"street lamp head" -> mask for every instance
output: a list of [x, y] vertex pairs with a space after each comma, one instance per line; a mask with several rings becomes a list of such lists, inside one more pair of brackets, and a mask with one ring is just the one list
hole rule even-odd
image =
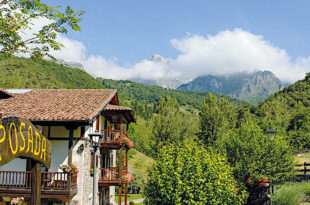
[[273, 141], [276, 135], [277, 131], [271, 128], [269, 128], [266, 132], [266, 134], [270, 137], [270, 141]]
[[102, 135], [98, 133], [91, 133], [90, 135], [89, 133], [90, 143], [92, 147], [98, 146]]

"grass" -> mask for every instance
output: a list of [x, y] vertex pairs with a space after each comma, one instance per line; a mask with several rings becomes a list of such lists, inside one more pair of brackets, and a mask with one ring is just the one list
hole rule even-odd
[[284, 183], [286, 184], [276, 186], [274, 196], [272, 196], [272, 199], [273, 205], [292, 205], [305, 204], [307, 203], [305, 202], [309, 200], [310, 190], [310, 182], [303, 182], [299, 183]]
[[133, 180], [130, 184], [130, 185], [134, 185], [143, 189], [147, 181], [147, 170], [153, 165], [154, 161], [155, 160], [134, 149], [130, 149], [129, 153], [129, 162], [128, 160], [129, 171], [133, 176]]
[[296, 155], [296, 159], [298, 160], [298, 163], [310, 162], [310, 152], [306, 153], [304, 153]]
[[[138, 199], [145, 198], [141, 195], [143, 194], [128, 194], [127, 197], [127, 202], [129, 203], [131, 201]], [[115, 202], [118, 203], [118, 195], [116, 195], [115, 198]], [[122, 202], [124, 202], [124, 194], [122, 194]], [[140, 202], [139, 204], [141, 204]]]

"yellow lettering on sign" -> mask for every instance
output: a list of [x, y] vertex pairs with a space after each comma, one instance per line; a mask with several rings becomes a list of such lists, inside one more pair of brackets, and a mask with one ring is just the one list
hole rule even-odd
[[0, 144], [1, 143], [5, 140], [6, 135], [5, 128], [3, 125], [0, 125], [0, 129], [4, 130], [3, 131], [3, 136], [0, 140]]
[[44, 138], [42, 138], [42, 145], [41, 158], [42, 159], [44, 153], [44, 160], [45, 162], [46, 154], [46, 139]]
[[[41, 138], [40, 134], [36, 131], [35, 130], [36, 140], [35, 146], [34, 155], [39, 155], [40, 151], [40, 144]], [[37, 150], [38, 148], [38, 152]]]
[[23, 142], [23, 146], [21, 147], [20, 145], [20, 151], [23, 151], [25, 148], [25, 139], [22, 133], [22, 127], [25, 127], [25, 123], [23, 121], [20, 125], [20, 134], [22, 138]]
[[[3, 125], [0, 125], [0, 131], [2, 128], [3, 132], [3, 135], [1, 139], [0, 138], [0, 143], [3, 143], [5, 139], [6, 135], [5, 129]], [[0, 156], [0, 162], [2, 159], [1, 154]]]
[[[17, 133], [16, 126], [13, 122], [10, 124], [9, 135], [9, 141], [12, 154], [16, 154], [16, 153], [18, 149], [18, 140], [17, 136], [18, 138]], [[13, 148], [12, 141], [12, 137], [11, 135], [12, 131], [12, 127], [14, 127], [15, 137], [16, 141], [15, 139], [15, 151]]]
[[[30, 142], [31, 144], [31, 151], [33, 154], [33, 135], [32, 128], [33, 127], [29, 126], [28, 131], [28, 147], [26, 152], [28, 153], [30, 148]], [[31, 135], [31, 139], [30, 141], [30, 137]]]

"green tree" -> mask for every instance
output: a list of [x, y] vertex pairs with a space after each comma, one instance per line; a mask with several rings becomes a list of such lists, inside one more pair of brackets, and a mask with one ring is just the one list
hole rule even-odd
[[289, 136], [288, 140], [291, 146], [297, 151], [310, 149], [310, 106], [302, 111], [296, 114], [290, 122], [290, 124], [288, 128], [288, 132]]
[[[53, 58], [49, 53], [50, 49], [59, 50], [63, 45], [57, 41], [57, 35], [67, 33], [66, 25], [75, 31], [80, 31], [78, 24], [82, 18], [77, 18], [85, 12], [80, 11], [76, 12], [69, 6], [66, 8], [64, 12], [61, 12], [59, 6], [55, 7], [46, 5], [39, 0], [0, 0], [0, 42], [1, 52], [7, 53], [11, 55], [17, 53], [28, 53], [32, 56], [41, 58], [47, 56]], [[22, 38], [22, 33], [26, 30], [31, 28], [34, 19], [39, 19], [46, 20], [48, 23], [42, 27], [39, 31], [32, 34], [32, 36], [27, 39]]]
[[233, 132], [225, 141], [225, 147], [222, 151], [226, 152], [227, 158], [234, 170], [234, 175], [240, 182], [247, 183], [247, 179], [251, 179], [252, 182], [263, 177], [268, 177], [274, 181], [284, 181], [290, 179], [294, 176], [294, 167], [295, 165], [293, 156], [291, 150], [285, 141], [278, 136], [274, 141], [270, 141], [269, 137], [265, 135], [263, 130], [260, 127], [253, 123], [247, 123]]
[[199, 136], [202, 141], [206, 144], [213, 145], [219, 139], [226, 135], [228, 131], [234, 127], [236, 122], [236, 109], [234, 105], [229, 103], [226, 99], [222, 98], [218, 99], [214, 94], [209, 93], [208, 97], [204, 99], [202, 110], [200, 116], [200, 128], [201, 132]]
[[190, 139], [186, 139], [181, 147], [172, 144], [164, 146], [160, 151], [157, 159], [149, 173], [149, 179], [145, 189], [146, 200], [146, 204], [163, 204], [167, 205], [186, 204], [242, 204], [246, 196], [246, 192], [239, 189], [237, 183], [233, 177], [232, 170], [224, 158], [219, 155], [207, 150]]
[[190, 118], [185, 118], [183, 114], [180, 112], [180, 108], [175, 98], [172, 98], [168, 96], [165, 98], [161, 98], [157, 107], [156, 108], [156, 114], [153, 115], [152, 123], [153, 127], [152, 128], [154, 136], [156, 141], [155, 146], [155, 151], [161, 146], [169, 142], [178, 143], [191, 134], [191, 128], [190, 124], [191, 120]]

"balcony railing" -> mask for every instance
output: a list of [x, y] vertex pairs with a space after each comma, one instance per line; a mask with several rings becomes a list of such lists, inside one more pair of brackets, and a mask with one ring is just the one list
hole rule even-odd
[[124, 133], [122, 133], [122, 135], [120, 130], [107, 129], [103, 129], [102, 131], [101, 129], [101, 133], [103, 137], [103, 140], [102, 138], [101, 143], [121, 143], [124, 138], [128, 136]]
[[119, 173], [119, 169], [118, 167], [116, 168], [99, 168], [99, 183], [105, 184], [109, 184], [122, 183], [124, 182], [123, 175], [124, 177], [127, 173], [127, 169], [125, 167], [122, 169], [122, 173], [121, 177]]
[[7, 188], [26, 189], [31, 189], [31, 172], [27, 171], [0, 171], [0, 189], [3, 188]]
[[[41, 179], [41, 186], [42, 190], [67, 190], [67, 191], [71, 188], [76, 188], [77, 186], [77, 174], [73, 174], [69, 175], [68, 173], [58, 172], [42, 172]], [[9, 189], [13, 188], [14, 189], [31, 189], [31, 172], [29, 171], [0, 171], [0, 189], [4, 188]], [[70, 181], [67, 180], [70, 179]]]

